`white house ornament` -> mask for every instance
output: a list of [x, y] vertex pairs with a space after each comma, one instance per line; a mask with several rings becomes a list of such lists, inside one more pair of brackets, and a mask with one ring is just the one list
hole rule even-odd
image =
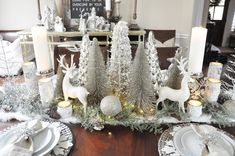
[[87, 102], [87, 97], [89, 93], [86, 88], [80, 86], [74, 87], [70, 82], [70, 78], [73, 78], [73, 71], [76, 67], [74, 62], [73, 64], [73, 61], [74, 55], [71, 55], [71, 64], [69, 68], [69, 65], [66, 63], [64, 63], [63, 64], [65, 55], [61, 55], [63, 56], [60, 56], [60, 61], [58, 58], [57, 60], [60, 64], [65, 70], [62, 71], [66, 74], [65, 75], [63, 81], [62, 87], [65, 101], [68, 101], [68, 98], [78, 98], [78, 100], [82, 103], [84, 110], [84, 114], [86, 114]]
[[64, 32], [65, 30], [64, 25], [62, 21], [62, 20], [63, 19], [58, 16], [56, 16], [55, 19], [54, 30], [57, 32]]
[[120, 101], [118, 97], [114, 96], [107, 96], [105, 97], [101, 100], [100, 107], [101, 110], [104, 115], [109, 116], [114, 116], [121, 112], [122, 110], [121, 102]]

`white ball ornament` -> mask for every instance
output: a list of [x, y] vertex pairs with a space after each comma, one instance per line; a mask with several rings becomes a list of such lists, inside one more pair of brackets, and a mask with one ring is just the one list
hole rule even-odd
[[107, 96], [105, 97], [101, 100], [100, 107], [101, 110], [104, 115], [109, 116], [114, 116], [121, 112], [122, 110], [121, 103], [118, 97], [114, 96]]

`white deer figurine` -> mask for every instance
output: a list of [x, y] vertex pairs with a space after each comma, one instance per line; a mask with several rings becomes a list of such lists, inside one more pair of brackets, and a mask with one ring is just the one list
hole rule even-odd
[[64, 59], [65, 55], [61, 55], [63, 56], [60, 56], [60, 61], [58, 58], [57, 60], [60, 64], [63, 69], [64, 67], [63, 73], [65, 73], [64, 80], [63, 78], [63, 83], [62, 87], [65, 101], [67, 101], [69, 97], [72, 98], [78, 98], [78, 99], [83, 105], [84, 110], [84, 114], [86, 115], [87, 101], [87, 97], [89, 93], [86, 88], [80, 86], [76, 87], [72, 86], [72, 84], [70, 82], [70, 78], [74, 77], [73, 76], [73, 71], [76, 67], [74, 62], [73, 64], [73, 61], [74, 55], [71, 55], [71, 64], [69, 68], [69, 65], [66, 63], [64, 63]]
[[188, 99], [190, 95], [190, 91], [188, 85], [189, 80], [190, 82], [190, 76], [188, 72], [186, 72], [185, 67], [187, 63], [186, 59], [181, 58], [179, 62], [177, 59], [177, 63], [179, 63], [178, 67], [181, 72], [182, 75], [183, 73], [183, 78], [181, 82], [181, 88], [179, 89], [173, 89], [169, 87], [161, 87], [159, 90], [159, 97], [156, 103], [156, 106], [158, 106], [159, 102], [162, 102], [164, 106], [165, 105], [164, 102], [165, 99], [168, 99], [172, 101], [177, 101], [179, 104], [179, 110], [181, 109], [185, 114], [184, 102]]

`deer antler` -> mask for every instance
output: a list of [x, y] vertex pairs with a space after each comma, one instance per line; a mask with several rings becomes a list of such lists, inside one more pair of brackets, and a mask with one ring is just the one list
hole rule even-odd
[[69, 68], [68, 64], [64, 61], [64, 59], [65, 55], [60, 55], [59, 57], [61, 58], [56, 60], [60, 63], [61, 67], [62, 67], [66, 70], [70, 69]]
[[75, 68], [76, 67], [74, 61], [74, 53], [73, 55], [72, 53], [71, 58], [70, 68]]
[[186, 58], [182, 58], [181, 56], [180, 61], [178, 60], [176, 60], [179, 65], [177, 66], [181, 72], [182, 75], [183, 73], [183, 75], [187, 73], [187, 70], [186, 72], [185, 68], [188, 62]]

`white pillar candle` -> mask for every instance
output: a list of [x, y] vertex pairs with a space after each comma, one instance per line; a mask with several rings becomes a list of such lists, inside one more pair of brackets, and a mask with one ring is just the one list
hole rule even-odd
[[202, 68], [204, 56], [205, 47], [207, 34], [207, 30], [206, 28], [198, 27], [194, 27], [193, 29], [192, 27], [191, 38], [190, 46], [189, 59], [189, 71], [191, 74], [195, 74], [200, 73], [202, 72]]
[[192, 117], [200, 117], [202, 113], [202, 103], [200, 101], [196, 100], [190, 100], [188, 103], [187, 110], [188, 114]]
[[111, 11], [111, 0], [105, 0], [105, 5], [106, 7], [105, 6], [106, 11]]
[[47, 71], [51, 69], [52, 69], [51, 57], [50, 55], [48, 43], [47, 31], [45, 27], [41, 26], [34, 26], [36, 27], [32, 27], [32, 31], [33, 43], [35, 56], [36, 60], [37, 70], [39, 72]]
[[39, 87], [39, 91], [42, 104], [42, 105], [44, 108], [48, 108], [50, 103], [53, 99], [54, 91], [53, 84], [51, 78], [43, 78], [39, 79], [38, 83]]
[[68, 101], [62, 101], [58, 103], [57, 110], [58, 114], [62, 117], [60, 118], [67, 118], [72, 116], [72, 106], [70, 102]]
[[207, 76], [209, 78], [221, 79], [220, 78], [222, 70], [223, 64], [218, 62], [210, 62]]
[[221, 81], [219, 79], [209, 78], [208, 79], [206, 89], [206, 97], [209, 102], [216, 102], [218, 99], [218, 95], [219, 97], [220, 91]]

